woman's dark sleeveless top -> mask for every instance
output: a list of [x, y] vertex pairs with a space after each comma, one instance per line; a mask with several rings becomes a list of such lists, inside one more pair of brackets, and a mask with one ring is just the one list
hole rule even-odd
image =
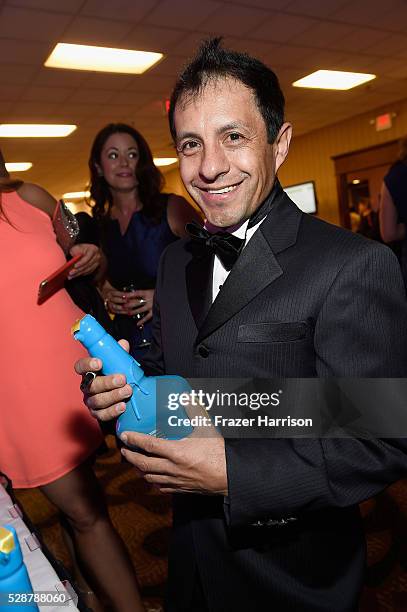
[[[107, 260], [107, 276], [110, 283], [119, 290], [132, 284], [135, 289], [155, 289], [159, 261], [162, 253], [168, 245], [179, 238], [171, 232], [167, 217], [167, 209], [169, 194], [161, 194], [162, 202], [162, 216], [158, 222], [149, 218], [141, 211], [133, 213], [126, 231], [122, 236], [119, 222], [114, 219], [105, 220], [101, 233], [101, 245]], [[142, 359], [145, 355], [147, 348], [140, 348], [140, 342], [143, 337], [150, 342], [152, 333], [151, 321], [147, 322], [141, 335], [134, 319], [123, 315], [117, 315], [114, 320], [115, 334], [117, 339], [124, 338], [130, 342], [130, 352], [137, 359]]]
[[[384, 178], [384, 182], [391, 196], [398, 213], [399, 221], [407, 224], [407, 164], [401, 161], [397, 161], [390, 169]], [[407, 236], [403, 241], [401, 247], [401, 265], [406, 288], [407, 290]]]
[[134, 213], [124, 234], [121, 234], [119, 222], [113, 218], [106, 221], [102, 233], [102, 247], [107, 259], [107, 274], [109, 282], [117, 289], [121, 289], [126, 286], [132, 284], [138, 289], [151, 289], [155, 287], [159, 261], [162, 253], [168, 245], [177, 239], [170, 229], [167, 218], [167, 212], [168, 194], [162, 194], [165, 199], [162, 217], [158, 223], [149, 218], [141, 211]]
[[404, 223], [407, 223], [407, 164], [400, 161], [398, 161], [390, 168], [384, 179], [387, 188], [391, 196], [399, 214], [399, 220]]

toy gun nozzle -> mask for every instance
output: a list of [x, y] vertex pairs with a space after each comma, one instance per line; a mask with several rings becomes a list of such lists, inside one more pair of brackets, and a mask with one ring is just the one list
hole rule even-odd
[[80, 330], [80, 327], [81, 319], [78, 319], [71, 328], [71, 334], [73, 335]]
[[14, 550], [15, 546], [14, 537], [12, 531], [7, 529], [4, 527], [0, 527], [0, 552], [6, 554], [7, 554]]

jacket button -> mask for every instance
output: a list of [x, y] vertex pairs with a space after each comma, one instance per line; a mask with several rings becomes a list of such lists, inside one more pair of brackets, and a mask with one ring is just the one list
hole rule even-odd
[[206, 346], [202, 345], [201, 344], [198, 348], [198, 352], [201, 357], [206, 358], [209, 356], [209, 350]]

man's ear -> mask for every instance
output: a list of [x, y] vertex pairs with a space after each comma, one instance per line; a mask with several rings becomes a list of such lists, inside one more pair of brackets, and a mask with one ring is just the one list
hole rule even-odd
[[276, 139], [274, 143], [275, 151], [275, 172], [277, 172], [280, 167], [284, 162], [288, 154], [291, 139], [292, 135], [292, 125], [286, 122], [281, 127]]

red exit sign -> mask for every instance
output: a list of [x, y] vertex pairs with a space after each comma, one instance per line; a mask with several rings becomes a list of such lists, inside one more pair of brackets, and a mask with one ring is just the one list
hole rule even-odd
[[390, 113], [385, 113], [375, 118], [375, 123], [376, 131], [380, 131], [384, 130], [389, 129], [392, 127], [392, 114]]

